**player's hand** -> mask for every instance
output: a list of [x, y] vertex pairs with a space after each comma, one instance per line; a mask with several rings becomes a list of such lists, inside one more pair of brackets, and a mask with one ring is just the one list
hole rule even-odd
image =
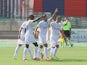
[[36, 31], [33, 32], [33, 33], [36, 38]]
[[58, 8], [56, 8], [55, 11], [56, 14], [58, 12]]
[[38, 33], [38, 31], [34, 31], [34, 35], [36, 39], [38, 36], [39, 31]]

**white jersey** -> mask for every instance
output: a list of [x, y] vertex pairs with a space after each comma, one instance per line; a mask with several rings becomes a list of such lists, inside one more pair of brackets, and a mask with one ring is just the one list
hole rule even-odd
[[50, 27], [51, 25], [50, 34], [50, 42], [55, 45], [59, 44], [58, 43], [57, 41], [59, 37], [59, 32], [62, 26], [62, 24], [61, 23], [51, 22]]
[[26, 27], [26, 31], [25, 38], [25, 43], [27, 44], [36, 42], [35, 38], [33, 34], [33, 30], [32, 26], [33, 20], [28, 20]]
[[20, 33], [20, 35], [24, 35], [25, 33], [25, 32], [27, 21], [25, 21], [21, 26], [20, 28], [23, 28]]
[[23, 23], [20, 28], [22, 28], [20, 34], [20, 39], [18, 39], [18, 44], [24, 44], [25, 42], [24, 38], [25, 40], [25, 31], [26, 27], [25, 29], [27, 21], [26, 21], [24, 22]]
[[26, 34], [33, 34], [33, 30], [32, 26], [33, 20], [29, 20], [27, 23], [26, 28]]
[[46, 23], [43, 19], [42, 21], [40, 21], [38, 25], [39, 29], [39, 43], [43, 44], [48, 43], [46, 41], [47, 39], [46, 38], [48, 27], [50, 21], [48, 20]]

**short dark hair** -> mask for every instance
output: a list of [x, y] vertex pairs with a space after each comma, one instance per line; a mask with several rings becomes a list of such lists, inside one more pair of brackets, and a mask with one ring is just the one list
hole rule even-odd
[[58, 19], [61, 19], [61, 16], [57, 16]]
[[27, 17], [27, 20], [31, 19], [32, 21], [34, 19], [34, 15], [31, 15]]
[[43, 13], [42, 18], [44, 18], [48, 15], [44, 14]]

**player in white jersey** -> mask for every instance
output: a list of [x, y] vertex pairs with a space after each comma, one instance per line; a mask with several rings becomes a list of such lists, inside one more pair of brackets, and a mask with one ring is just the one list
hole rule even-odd
[[45, 60], [47, 60], [47, 61], [51, 59], [48, 58], [48, 54], [47, 47], [48, 47], [46, 35], [47, 35], [48, 26], [50, 22], [53, 18], [56, 13], [57, 13], [57, 9], [56, 9], [52, 16], [48, 19], [47, 20], [47, 15], [45, 14], [44, 16], [43, 14], [42, 21], [40, 21], [36, 29], [36, 32], [39, 27], [39, 39], [40, 47], [38, 56], [40, 56], [40, 54], [43, 54], [42, 51], [43, 46], [44, 48], [44, 52]]
[[59, 31], [60, 31], [62, 26], [61, 22], [61, 18], [58, 16], [57, 15], [56, 20], [57, 21], [51, 22], [50, 27], [50, 40], [51, 48], [50, 53], [52, 59], [54, 56], [55, 56], [59, 46], [58, 41], [59, 35]]
[[34, 16], [32, 15], [31, 15], [28, 17], [29, 19], [26, 26], [26, 30], [25, 39], [25, 43], [26, 47], [24, 49], [23, 59], [26, 60], [27, 60], [26, 55], [27, 51], [29, 48], [29, 44], [32, 43], [33, 43], [35, 47], [33, 59], [35, 60], [39, 60], [38, 59], [37, 55], [38, 45], [35, 39], [33, 32], [32, 23], [36, 21], [41, 18], [41, 17], [34, 20]]
[[[14, 57], [15, 59], [17, 55], [20, 47], [25, 44], [25, 39], [26, 27], [25, 29], [27, 22], [26, 20], [25, 22], [23, 22], [19, 30], [18, 41], [18, 43], [14, 53]], [[30, 55], [32, 55], [32, 54], [31, 52], [30, 54], [31, 50], [29, 50]]]

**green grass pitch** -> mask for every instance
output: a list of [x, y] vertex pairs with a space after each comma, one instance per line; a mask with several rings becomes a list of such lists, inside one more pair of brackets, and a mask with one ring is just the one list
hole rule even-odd
[[[74, 47], [72, 48], [67, 48], [69, 47], [62, 48], [60, 47], [58, 51], [57, 56], [59, 58], [58, 61], [44, 61], [46, 60], [37, 61], [31, 60], [31, 59], [28, 53], [27, 52], [28, 61], [26, 62], [24, 62], [22, 58], [23, 54], [23, 50], [24, 46], [20, 48], [17, 58], [18, 59], [14, 59], [13, 56], [14, 51], [16, 46], [16, 41], [12, 41], [6, 42], [7, 41], [4, 42], [0, 41], [0, 65], [87, 65], [87, 47], [87, 43], [85, 43], [86, 45], [82, 44], [84, 43], [78, 44], [80, 43], [74, 45]], [[83, 45], [85, 46], [82, 46]]]

